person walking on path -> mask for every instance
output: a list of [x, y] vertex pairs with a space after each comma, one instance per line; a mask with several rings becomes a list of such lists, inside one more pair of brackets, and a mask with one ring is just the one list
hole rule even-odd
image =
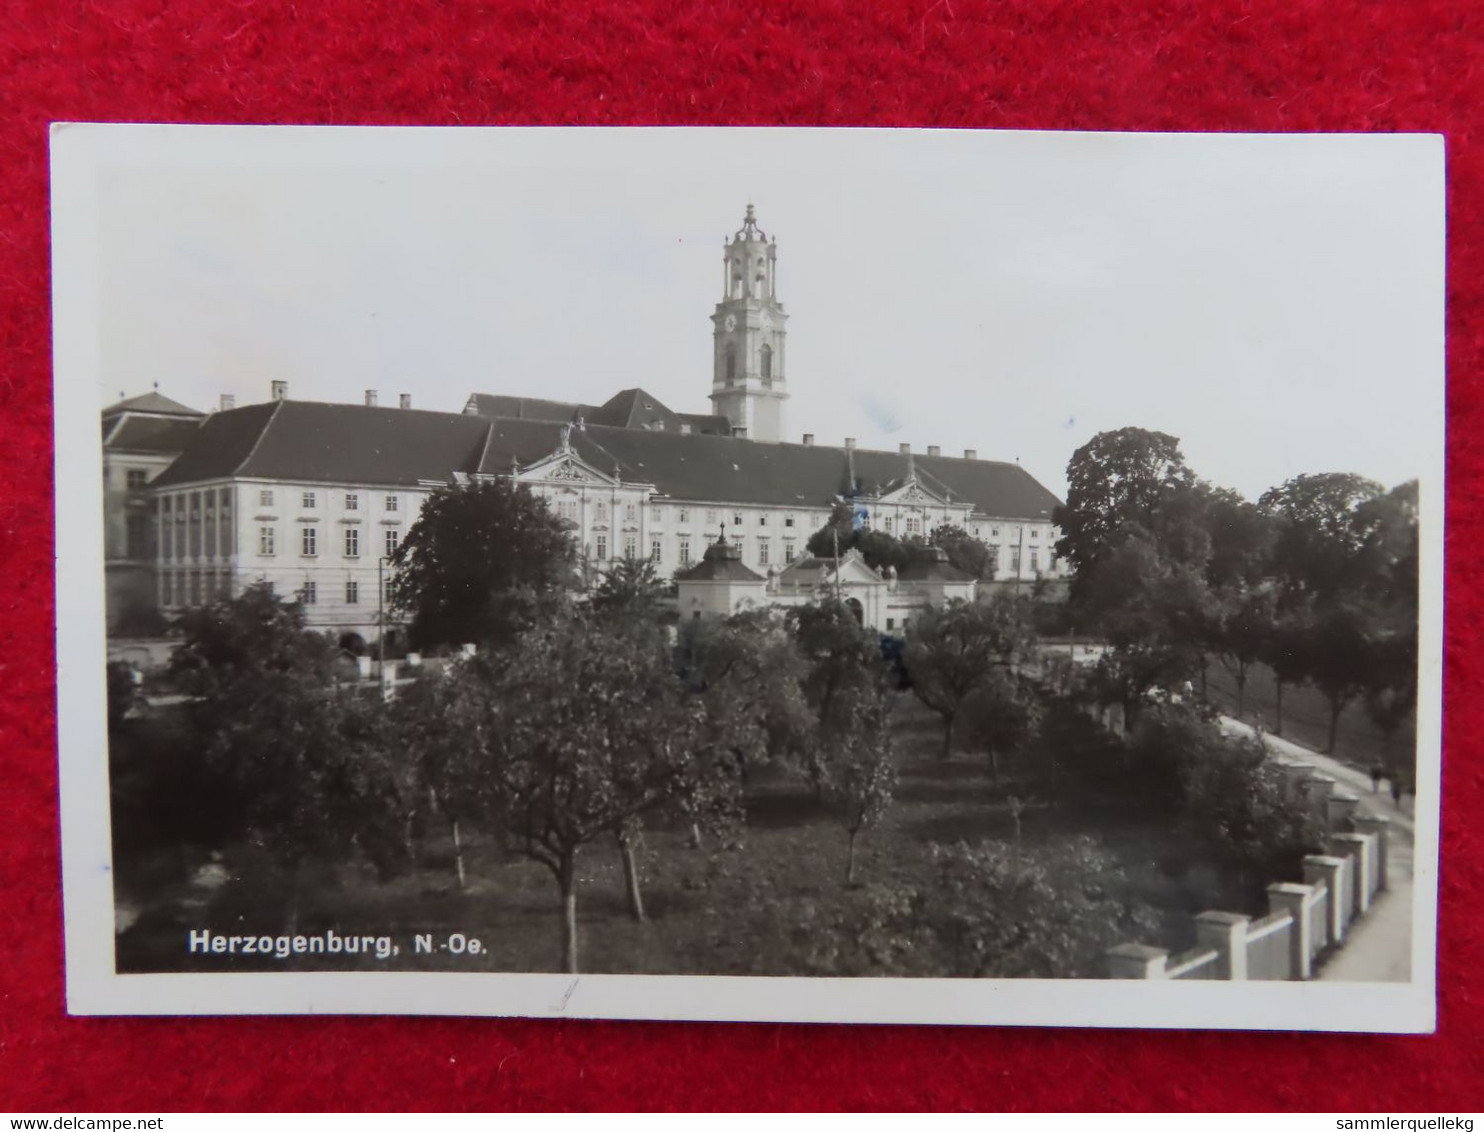
[[1366, 772], [1282, 738], [1264, 733], [1234, 718], [1222, 716], [1221, 728], [1229, 734], [1259, 735], [1269, 751], [1283, 760], [1308, 763], [1360, 795], [1359, 809], [1369, 815], [1383, 817], [1388, 820], [1388, 871], [1386, 891], [1379, 893], [1366, 916], [1355, 921], [1343, 945], [1322, 962], [1314, 977], [1325, 981], [1408, 982], [1412, 977], [1413, 880], [1415, 827], [1413, 817], [1394, 796], [1366, 791], [1372, 780]]

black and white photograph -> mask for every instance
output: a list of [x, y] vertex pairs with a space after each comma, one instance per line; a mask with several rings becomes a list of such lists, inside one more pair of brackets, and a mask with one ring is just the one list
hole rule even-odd
[[53, 176], [59, 712], [69, 1007], [76, 1013], [427, 1013], [1427, 1032], [1433, 1027], [1440, 756], [1443, 502], [1443, 144], [1426, 135], [1140, 135], [899, 130], [190, 127], [54, 126]]

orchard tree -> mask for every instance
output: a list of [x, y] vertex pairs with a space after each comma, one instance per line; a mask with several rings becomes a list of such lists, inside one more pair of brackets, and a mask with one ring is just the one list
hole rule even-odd
[[[988, 681], [970, 696], [963, 707], [965, 740], [972, 749], [983, 751], [987, 757], [995, 789], [1001, 786], [1002, 760], [1022, 755], [1038, 733], [1044, 712], [1035, 691], [1026, 681], [1007, 670], [996, 670]], [[1049, 750], [1044, 753], [1047, 760], [1054, 760], [1056, 752]], [[1054, 777], [1055, 768], [1053, 763], [1045, 768]]]
[[494, 480], [439, 488], [428, 497], [419, 516], [390, 559], [395, 570], [389, 588], [392, 605], [411, 616], [410, 635], [424, 647], [474, 642], [502, 647], [554, 605], [574, 582], [575, 548], [561, 520], [524, 486]]
[[1326, 698], [1330, 710], [1325, 753], [1333, 754], [1336, 748], [1339, 718], [1346, 707], [1364, 693], [1372, 680], [1370, 631], [1372, 623], [1371, 614], [1359, 605], [1351, 603], [1335, 603], [1318, 612], [1307, 650], [1308, 675], [1311, 682]]
[[821, 768], [820, 792], [826, 806], [847, 833], [846, 886], [855, 885], [858, 837], [865, 829], [878, 823], [889, 807], [897, 779], [888, 715], [885, 680], [878, 677], [874, 682], [854, 682], [840, 698], [841, 709], [830, 723], [818, 726], [812, 740], [819, 752], [814, 764]]
[[1000, 594], [986, 602], [953, 601], [939, 609], [930, 609], [915, 618], [903, 660], [911, 679], [914, 693], [929, 708], [941, 716], [944, 724], [942, 758], [951, 757], [954, 725], [957, 714], [970, 695], [993, 679], [997, 670], [1009, 671], [1030, 653], [1035, 641], [1028, 604], [1010, 595]]
[[1269, 590], [1241, 591], [1220, 590], [1213, 595], [1212, 646], [1219, 661], [1231, 676], [1236, 686], [1236, 716], [1244, 717], [1246, 686], [1252, 666], [1260, 661], [1269, 647], [1277, 617], [1276, 601]]
[[548, 868], [558, 888], [562, 907], [560, 969], [576, 974], [578, 959], [576, 872], [580, 851], [600, 837], [623, 837], [633, 824], [661, 810], [699, 804], [736, 809], [737, 765], [707, 726], [704, 701], [687, 688], [653, 633], [634, 633], [631, 627], [566, 616], [553, 618], [522, 635], [499, 670], [495, 713], [485, 741], [467, 762], [468, 785], [494, 825], [508, 832], [527, 856]]
[[237, 818], [249, 838], [267, 847], [291, 876], [290, 921], [296, 920], [299, 875], [311, 859], [342, 859], [353, 843], [359, 844], [384, 874], [396, 868], [402, 851], [402, 811], [387, 755], [384, 707], [379, 698], [369, 699], [335, 682], [333, 645], [325, 635], [305, 631], [301, 607], [280, 602], [266, 583], [250, 586], [241, 596], [184, 613], [179, 623], [184, 637], [171, 659], [171, 673], [189, 698], [185, 710], [203, 761], [237, 800]]

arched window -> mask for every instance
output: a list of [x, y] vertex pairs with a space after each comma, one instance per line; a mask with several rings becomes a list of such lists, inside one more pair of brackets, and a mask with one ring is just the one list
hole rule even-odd
[[736, 372], [736, 349], [735, 344], [730, 342], [726, 345], [725, 362], [725, 374], [726, 382], [729, 386], [735, 382]]
[[755, 278], [755, 297], [761, 299], [766, 297], [765, 275], [760, 271]]
[[762, 381], [766, 384], [771, 384], [773, 375], [772, 364], [773, 351], [770, 345], [762, 344], [760, 353]]

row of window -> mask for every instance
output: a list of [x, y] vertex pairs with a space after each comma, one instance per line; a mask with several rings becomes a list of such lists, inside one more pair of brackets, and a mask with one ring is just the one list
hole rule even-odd
[[[306, 510], [318, 509], [319, 499], [319, 492], [312, 490], [301, 491], [300, 508]], [[360, 510], [361, 493], [355, 492], [346, 492], [343, 497], [343, 510], [354, 511]], [[274, 489], [259, 489], [259, 507], [275, 507], [276, 494]], [[383, 509], [387, 512], [398, 512], [400, 508], [399, 495], [388, 494], [383, 497]]]
[[[306, 580], [297, 595], [302, 604], [309, 605], [318, 604], [318, 582], [313, 580]], [[360, 604], [360, 583], [356, 580], [346, 580], [344, 584], [344, 604]]]
[[[575, 499], [557, 499], [556, 512], [559, 517], [575, 523], [579, 521], [580, 502]], [[622, 522], [638, 522], [638, 506], [637, 502], [627, 502], [621, 505]], [[593, 503], [593, 521], [607, 521], [609, 514], [608, 503], [601, 501]], [[720, 526], [722, 512], [718, 509], [706, 509], [705, 514], [705, 524], [709, 527]], [[676, 523], [683, 525], [691, 522], [691, 508], [676, 507]], [[661, 523], [665, 521], [665, 511], [663, 507], [652, 507], [651, 512], [651, 521]], [[743, 512], [731, 512], [730, 517], [732, 526], [742, 526], [746, 520]], [[782, 524], [785, 528], [794, 528], [796, 524], [796, 515], [788, 514], [783, 517]], [[765, 513], [758, 516], [758, 526], [770, 525], [770, 516]]]
[[[691, 565], [694, 561], [692, 553], [692, 539], [686, 535], [678, 539], [677, 550], [677, 564], [682, 567]], [[591, 545], [592, 559], [605, 562], [609, 557], [609, 538], [601, 533], [595, 536]], [[662, 538], [656, 537], [649, 541], [649, 560], [656, 565], [664, 565], [664, 547]], [[766, 566], [772, 562], [770, 540], [763, 538], [756, 541], [758, 564]], [[622, 557], [632, 560], [638, 557], [639, 549], [638, 539], [634, 536], [625, 536], [622, 545]], [[798, 559], [796, 540], [788, 539], [782, 543], [784, 565], [789, 564]]]
[[[277, 552], [277, 527], [265, 525], [259, 527], [258, 553], [262, 556], [274, 556]], [[316, 557], [319, 552], [318, 526], [305, 526], [300, 529], [301, 539], [300, 554], [307, 557]], [[361, 532], [359, 527], [347, 527], [343, 533], [343, 549], [345, 558], [358, 558], [361, 552]], [[383, 532], [383, 555], [390, 558], [396, 551], [400, 543], [400, 530], [388, 529]]]

